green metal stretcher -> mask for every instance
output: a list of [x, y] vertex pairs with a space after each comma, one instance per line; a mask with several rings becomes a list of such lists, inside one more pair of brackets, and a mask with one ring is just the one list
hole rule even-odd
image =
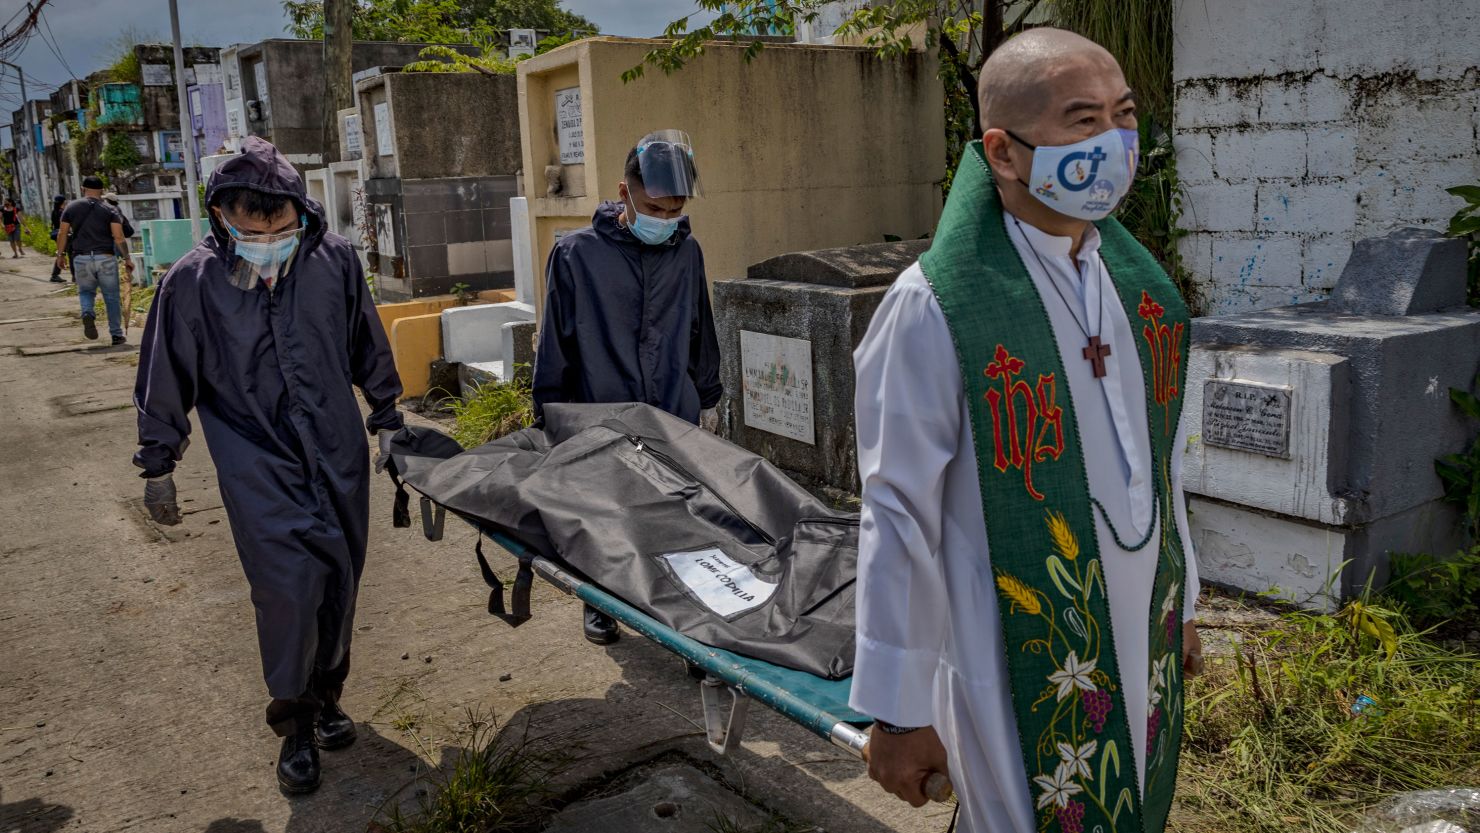
[[578, 598], [701, 669], [706, 675], [700, 686], [707, 740], [713, 750], [724, 755], [739, 745], [744, 732], [749, 702], [757, 701], [861, 759], [868, 736], [865, 730], [871, 719], [847, 707], [852, 679], [832, 681], [704, 645], [661, 623], [594, 584], [575, 575], [508, 536], [483, 529], [485, 535], [517, 557], [531, 562], [535, 572], [563, 591]]

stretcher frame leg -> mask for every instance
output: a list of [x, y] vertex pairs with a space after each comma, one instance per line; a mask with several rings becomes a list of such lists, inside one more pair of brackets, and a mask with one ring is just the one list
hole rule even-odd
[[[711, 749], [721, 755], [727, 754], [740, 745], [746, 725], [750, 698], [743, 692], [712, 676], [707, 676], [700, 684], [701, 701], [703, 709], [707, 742]], [[723, 692], [728, 692], [730, 696], [728, 704], [724, 703]]]

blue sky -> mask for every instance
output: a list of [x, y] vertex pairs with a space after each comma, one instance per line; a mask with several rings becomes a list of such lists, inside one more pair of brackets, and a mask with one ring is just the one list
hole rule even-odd
[[[119, 37], [126, 30], [168, 43], [170, 35], [167, 0], [53, 0], [45, 7], [46, 37], [33, 36], [16, 62], [26, 73], [32, 99], [73, 77], [81, 78], [113, 62]], [[283, 36], [286, 19], [277, 0], [178, 0], [184, 42], [220, 46]], [[597, 22], [607, 34], [649, 36], [658, 35], [669, 21], [697, 10], [693, 0], [564, 0], [564, 6]], [[0, 76], [0, 111], [6, 114], [0, 125], [19, 107], [19, 92], [15, 74], [6, 68]], [[24, 6], [24, 0], [0, 0], [0, 22]], [[10, 131], [0, 130], [8, 147]], [[54, 41], [59, 58], [48, 41]]]

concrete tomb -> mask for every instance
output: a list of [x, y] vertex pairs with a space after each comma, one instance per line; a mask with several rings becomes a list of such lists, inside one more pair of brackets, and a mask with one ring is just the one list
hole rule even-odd
[[365, 212], [363, 222], [370, 231], [369, 262], [378, 276], [381, 299], [397, 301], [451, 292], [459, 283], [475, 290], [511, 288], [516, 284], [510, 200], [519, 197], [518, 173], [522, 163], [515, 78], [474, 73], [367, 72], [357, 76], [361, 166], [364, 172]]
[[1434, 470], [1435, 458], [1462, 449], [1471, 432], [1447, 395], [1450, 387], [1469, 389], [1480, 366], [1480, 311], [1465, 306], [1465, 243], [1413, 228], [1357, 243], [1330, 301], [1195, 320], [1183, 420], [1189, 442], [1185, 471], [1193, 538], [1203, 578], [1258, 593], [1277, 588], [1280, 597], [1327, 610], [1360, 593], [1370, 578], [1379, 589], [1387, 578], [1390, 552], [1428, 552], [1444, 556], [1461, 545], [1458, 512], [1439, 500], [1444, 489]]
[[721, 376], [726, 394], [721, 406], [721, 421], [726, 438], [762, 455], [808, 484], [829, 486], [856, 494], [860, 489], [855, 445], [853, 352], [863, 336], [889, 285], [928, 248], [928, 240], [919, 240], [784, 254], [753, 265], [744, 280], [719, 281], [714, 284], [714, 305], [722, 362]]

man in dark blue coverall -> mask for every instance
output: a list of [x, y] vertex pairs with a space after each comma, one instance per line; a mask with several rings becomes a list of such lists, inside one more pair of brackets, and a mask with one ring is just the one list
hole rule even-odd
[[[190, 410], [198, 414], [218, 475], [220, 490], [254, 604], [263, 670], [270, 697], [266, 721], [283, 740], [276, 773], [284, 793], [309, 793], [320, 784], [318, 748], [337, 749], [355, 741], [355, 724], [337, 705], [348, 671], [355, 601], [367, 547], [370, 462], [364, 430], [378, 435], [382, 458], [403, 420], [395, 406], [403, 390], [356, 254], [345, 239], [326, 230], [322, 207], [306, 196], [303, 180], [276, 148], [261, 139], [248, 138], [241, 154], [220, 164], [210, 178], [206, 195], [212, 232], [163, 277], [144, 332], [135, 394], [141, 447], [134, 459], [146, 478], [145, 505], [156, 522], [168, 525], [181, 522], [171, 473], [188, 446]], [[363, 423], [355, 386], [369, 403], [370, 417]]]
[[[618, 189], [620, 201], [601, 203], [590, 226], [563, 236], [552, 249], [547, 266], [547, 296], [534, 369], [533, 396], [537, 417], [549, 402], [612, 403], [645, 402], [715, 432], [718, 427], [717, 407], [723, 390], [719, 378], [720, 357], [701, 251], [683, 211], [689, 198], [697, 195], [697, 173], [688, 136], [667, 129], [648, 135], [630, 151]], [[587, 605], [584, 626], [586, 638], [596, 644], [611, 644], [619, 637], [616, 621]]]

